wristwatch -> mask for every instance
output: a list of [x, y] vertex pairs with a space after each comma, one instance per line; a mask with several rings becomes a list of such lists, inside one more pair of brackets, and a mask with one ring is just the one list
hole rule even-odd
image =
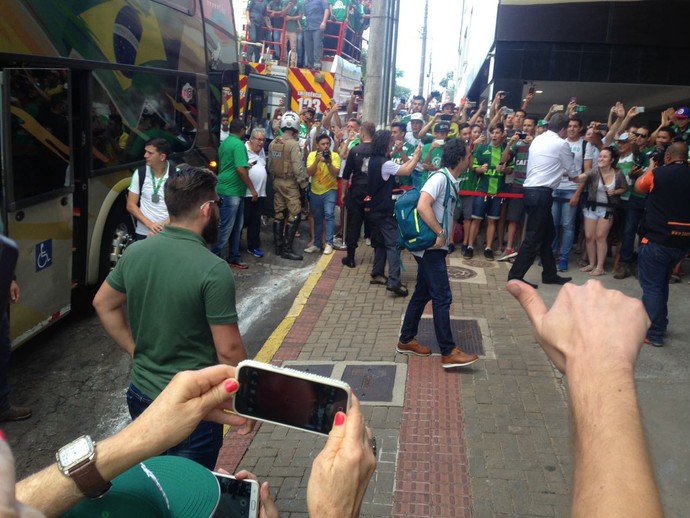
[[93, 499], [97, 498], [105, 494], [111, 487], [111, 482], [105, 481], [97, 469], [95, 463], [96, 452], [95, 449], [96, 444], [88, 434], [80, 437], [59, 449], [56, 454], [56, 458], [58, 467], [63, 474], [73, 480], [81, 492], [87, 497]]
[[437, 236], [441, 236], [445, 235], [445, 230], [442, 228], [441, 230], [437, 232]]

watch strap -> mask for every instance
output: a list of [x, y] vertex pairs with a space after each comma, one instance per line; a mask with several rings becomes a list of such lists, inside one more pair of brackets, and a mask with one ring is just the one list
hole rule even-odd
[[108, 491], [113, 483], [105, 481], [97, 469], [94, 460], [90, 461], [70, 472], [68, 476], [74, 481], [80, 491], [87, 497], [92, 499], [100, 497]]

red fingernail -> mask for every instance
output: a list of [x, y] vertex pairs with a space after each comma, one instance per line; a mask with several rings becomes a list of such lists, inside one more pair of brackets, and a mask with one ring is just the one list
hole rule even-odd
[[238, 383], [235, 379], [231, 379], [225, 382], [225, 389], [228, 393], [232, 393], [238, 390]]
[[335, 426], [340, 426], [344, 424], [345, 420], [345, 414], [342, 412], [337, 412], [335, 418], [334, 422]]
[[0, 429], [0, 440], [5, 441], [6, 441], [6, 436], [4, 430]]

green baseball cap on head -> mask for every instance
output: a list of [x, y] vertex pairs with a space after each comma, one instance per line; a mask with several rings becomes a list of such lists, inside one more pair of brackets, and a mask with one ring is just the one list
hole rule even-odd
[[194, 461], [181, 457], [168, 455], [151, 458], [136, 465], [113, 480], [111, 489], [100, 498], [83, 501], [64, 514], [63, 518], [83, 518], [87, 517], [130, 518], [134, 516], [159, 517], [180, 517], [184, 516], [206, 518], [214, 514], [220, 498], [220, 490], [218, 482], [213, 473]]
[[539, 119], [537, 123], [537, 127], [543, 127], [548, 125], [548, 121], [544, 119]]

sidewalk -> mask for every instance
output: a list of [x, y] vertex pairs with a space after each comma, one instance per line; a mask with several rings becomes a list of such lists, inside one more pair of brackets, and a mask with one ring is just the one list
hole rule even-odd
[[[504, 288], [510, 263], [462, 259], [457, 253], [449, 256], [449, 272], [453, 293], [452, 322], [459, 345], [479, 352], [482, 360], [467, 368], [443, 371], [438, 354], [427, 358], [402, 356], [394, 351], [408, 298], [396, 298], [382, 286], [369, 285], [373, 249], [364, 245], [357, 250], [357, 268], [342, 267], [340, 253], [322, 257], [286, 318], [256, 358], [348, 380], [363, 403], [365, 418], [378, 439], [378, 465], [362, 506], [362, 516], [430, 517], [569, 516], [572, 475], [571, 434], [564, 382], [534, 340], [526, 315]], [[262, 423], [248, 439], [228, 434], [218, 464], [227, 470], [248, 469], [269, 482], [282, 517], [306, 517], [306, 489], [311, 462], [326, 441], [315, 435]], [[672, 336], [668, 347], [643, 349], [641, 357], [643, 384], [640, 401], [654, 399], [644, 421], [658, 425], [668, 441], [681, 423], [665, 424], [679, 412], [688, 416], [687, 353]], [[669, 517], [675, 515], [670, 508], [681, 509], [688, 496], [688, 445], [672, 443], [651, 448]], [[655, 373], [661, 363], [669, 367], [666, 371], [684, 385], [673, 389], [672, 398], [665, 403]], [[420, 327], [420, 340], [437, 351], [429, 306]], [[605, 285], [639, 297], [636, 278], [616, 282], [610, 275], [602, 278]], [[416, 265], [410, 253], [404, 253], [403, 281], [413, 291]], [[555, 299], [559, 287], [540, 285], [540, 293], [549, 305]], [[690, 287], [684, 283], [670, 293], [687, 303]], [[671, 323], [684, 326], [682, 336], [687, 336], [689, 324], [671, 310]], [[541, 270], [534, 265], [527, 278], [538, 283]], [[576, 283], [586, 282], [588, 275], [571, 271]]]

